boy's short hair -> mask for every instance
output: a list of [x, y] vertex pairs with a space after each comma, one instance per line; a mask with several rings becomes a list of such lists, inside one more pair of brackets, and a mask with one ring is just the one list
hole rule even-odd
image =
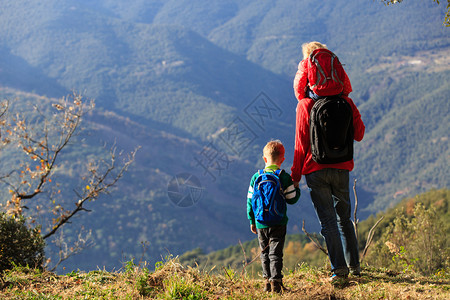
[[303, 59], [304, 59], [308, 58], [313, 51], [317, 49], [327, 49], [327, 47], [326, 45], [316, 41], [311, 42], [305, 43], [302, 45]]
[[285, 153], [285, 149], [281, 141], [279, 140], [270, 140], [265, 146], [263, 150], [263, 154], [266, 158], [270, 158], [274, 161], [276, 161], [284, 157]]

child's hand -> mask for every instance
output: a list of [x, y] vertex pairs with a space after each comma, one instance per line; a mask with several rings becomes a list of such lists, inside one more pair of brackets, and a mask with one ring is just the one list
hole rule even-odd
[[257, 225], [254, 224], [250, 225], [251, 232], [255, 234], [257, 234], [256, 227], [256, 226]]

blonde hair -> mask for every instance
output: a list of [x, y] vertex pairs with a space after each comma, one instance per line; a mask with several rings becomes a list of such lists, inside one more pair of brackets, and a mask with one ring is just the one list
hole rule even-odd
[[304, 59], [308, 58], [313, 51], [317, 49], [327, 49], [327, 47], [326, 45], [316, 41], [311, 42], [305, 43], [302, 45], [303, 59]]
[[279, 140], [270, 140], [265, 146], [263, 150], [263, 153], [264, 157], [269, 158], [273, 161], [279, 161], [279, 159], [284, 158], [285, 153], [285, 149], [281, 141]]

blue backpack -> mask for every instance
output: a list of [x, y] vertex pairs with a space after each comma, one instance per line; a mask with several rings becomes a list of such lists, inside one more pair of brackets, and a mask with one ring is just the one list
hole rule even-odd
[[268, 226], [274, 226], [279, 224], [286, 214], [286, 202], [279, 177], [282, 170], [280, 168], [274, 172], [264, 172], [264, 170], [259, 170], [259, 175], [255, 181], [252, 199], [252, 208], [255, 216], [255, 220], [259, 223]]

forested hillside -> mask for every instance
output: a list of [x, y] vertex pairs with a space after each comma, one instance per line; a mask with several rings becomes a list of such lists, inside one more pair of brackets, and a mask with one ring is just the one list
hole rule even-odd
[[[75, 90], [96, 101], [95, 112], [86, 118], [86, 131], [61, 163], [63, 182], [77, 185], [76, 167], [85, 157], [99, 154], [102, 142], [115, 143], [120, 150], [142, 146], [133, 166], [112, 194], [91, 205], [92, 212], [80, 216], [63, 229], [68, 240], [75, 239], [80, 226], [92, 231], [94, 246], [66, 261], [67, 268], [93, 269], [95, 265], [116, 266], [125, 257], [141, 255], [141, 241], [149, 241], [144, 255], [154, 260], [167, 251], [176, 255], [198, 247], [207, 252], [251, 239], [243, 205], [249, 179], [257, 168], [262, 167], [261, 148], [268, 139], [279, 138], [286, 144], [287, 158], [283, 168], [289, 170], [292, 159], [296, 101], [291, 87], [303, 42], [317, 40], [324, 42], [340, 57], [351, 79], [353, 88], [352, 98], [359, 107], [366, 126], [366, 139], [355, 145], [357, 186], [362, 218], [393, 205], [406, 196], [449, 185], [449, 119], [450, 37], [448, 28], [442, 27], [444, 8], [431, 1], [412, 2], [386, 7], [376, 1], [350, 2], [341, 0], [319, 6], [316, 2], [287, 0], [267, 1], [248, 0], [206, 1], [144, 1], [102, 0], [93, 1], [47, 0], [39, 2], [21, 0], [0, 4], [0, 99], [16, 99], [15, 106], [23, 108], [44, 105]], [[169, 196], [173, 180], [179, 174], [190, 174], [199, 179], [201, 192], [192, 205], [180, 207]], [[299, 203], [290, 210], [290, 233], [299, 233], [304, 218], [310, 231], [318, 231], [318, 224], [305, 189]], [[5, 151], [0, 158], [6, 169], [14, 168], [14, 161]], [[0, 184], [3, 203], [8, 199], [8, 189]], [[67, 186], [67, 196], [73, 189]]]

